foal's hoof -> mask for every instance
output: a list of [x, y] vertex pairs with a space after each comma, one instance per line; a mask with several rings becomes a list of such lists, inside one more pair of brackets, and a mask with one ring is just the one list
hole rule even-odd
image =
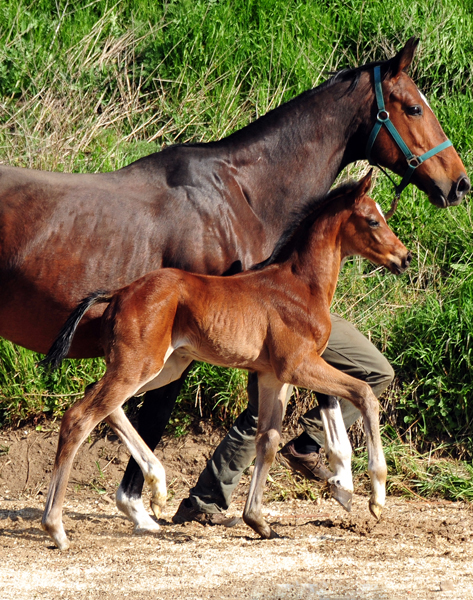
[[330, 491], [332, 498], [336, 500], [347, 512], [351, 512], [352, 506], [353, 493], [339, 486], [334, 483], [330, 483]]
[[151, 498], [150, 505], [152, 511], [157, 519], [160, 519], [166, 504], [166, 498], [154, 497], [156, 498]]
[[154, 521], [151, 517], [148, 517], [148, 520], [139, 522], [141, 523], [136, 523], [133, 530], [133, 534], [140, 535], [157, 532], [161, 530], [160, 525]]
[[271, 528], [268, 526], [269, 527], [257, 531], [262, 539], [277, 539], [281, 538], [281, 536]]
[[68, 539], [62, 526], [58, 529], [54, 528], [43, 521], [41, 524], [42, 529], [51, 537], [57, 547], [61, 551], [65, 551], [69, 549], [70, 545], [69, 539]]
[[380, 520], [383, 507], [371, 501], [370, 501], [369, 505], [369, 509], [371, 513], [378, 521]]

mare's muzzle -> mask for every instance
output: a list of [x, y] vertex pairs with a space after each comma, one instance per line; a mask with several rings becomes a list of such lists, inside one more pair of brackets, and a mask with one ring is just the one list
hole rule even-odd
[[465, 195], [470, 191], [471, 187], [470, 181], [467, 175], [463, 173], [451, 186], [449, 182], [442, 186], [439, 182], [434, 186], [433, 190], [429, 190], [428, 196], [431, 203], [440, 208], [444, 208], [460, 204]]

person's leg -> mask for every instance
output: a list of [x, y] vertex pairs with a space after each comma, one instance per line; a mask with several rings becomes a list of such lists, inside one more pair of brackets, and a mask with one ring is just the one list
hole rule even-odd
[[[394, 376], [393, 370], [389, 363], [373, 344], [350, 323], [338, 315], [331, 314], [332, 329], [328, 345], [322, 356], [326, 362], [338, 369], [368, 383], [375, 394], [378, 398], [391, 382]], [[320, 448], [324, 446], [324, 434], [319, 405], [305, 413], [299, 420], [305, 430], [302, 434], [288, 443], [279, 453], [291, 467], [311, 479], [327, 479], [331, 472], [324, 468], [320, 461], [319, 452]], [[347, 400], [339, 399], [344, 422], [347, 429], [357, 420], [360, 415], [359, 411]], [[324, 476], [323, 469], [329, 473], [328, 477]], [[323, 399], [322, 395], [317, 394], [317, 398]]]
[[[255, 440], [258, 423], [258, 380], [256, 374], [249, 374], [247, 391], [249, 399], [248, 405], [210, 458], [195, 487], [190, 490], [189, 497], [183, 500], [172, 520], [176, 523], [182, 523], [195, 520], [205, 524], [222, 524], [226, 526], [233, 526], [241, 519], [227, 519], [223, 513], [230, 506], [232, 494], [239, 482], [244, 470], [250, 465], [256, 455], [256, 445]], [[287, 386], [286, 404], [292, 392], [292, 386]]]
[[216, 524], [222, 523], [228, 526], [236, 523], [226, 521], [221, 513], [229, 507], [232, 494], [238, 483], [244, 470], [250, 465], [256, 454], [255, 438], [257, 429], [258, 417], [258, 391], [257, 378], [256, 374], [250, 374], [248, 380], [248, 406], [238, 418], [226, 436], [219, 445], [209, 460], [196, 485], [190, 490], [189, 497], [183, 500], [177, 512], [173, 518], [173, 522], [178, 523], [195, 520], [203, 523]]

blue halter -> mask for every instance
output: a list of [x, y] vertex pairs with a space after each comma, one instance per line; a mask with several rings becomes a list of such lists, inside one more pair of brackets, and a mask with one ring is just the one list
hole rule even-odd
[[[452, 141], [448, 140], [419, 156], [413, 155], [403, 140], [390, 119], [389, 114], [385, 107], [382, 89], [380, 67], [376, 66], [374, 69], [374, 84], [378, 110], [377, 116], [377, 120], [369, 137], [366, 148], [367, 159], [369, 163], [379, 167], [388, 177], [394, 185], [395, 191], [395, 199], [398, 200], [402, 192], [407, 186], [415, 169], [421, 165], [424, 161], [452, 145]], [[380, 130], [384, 124], [398, 146], [405, 156], [408, 166], [407, 170], [403, 177], [401, 182], [397, 186], [385, 170], [371, 160], [371, 154], [374, 143]]]

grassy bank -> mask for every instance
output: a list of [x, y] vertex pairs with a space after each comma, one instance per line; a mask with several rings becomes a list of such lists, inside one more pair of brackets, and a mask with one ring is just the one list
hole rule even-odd
[[[473, 165], [472, 82], [473, 2], [456, 0], [364, 2], [360, 0], [325, 2], [239, 1], [105, 2], [0, 0], [0, 162], [19, 166], [77, 172], [112, 171], [170, 143], [213, 140], [226, 135], [295, 95], [322, 82], [331, 71], [392, 55], [412, 34], [423, 40], [411, 72], [470, 170]], [[442, 444], [443, 452], [472, 457], [471, 346], [470, 336], [473, 311], [473, 269], [472, 216], [469, 204], [442, 211], [430, 206], [423, 194], [409, 187], [392, 222], [394, 228], [416, 256], [409, 274], [397, 279], [355, 258], [345, 266], [333, 308], [355, 323], [385, 353], [396, 369], [397, 381], [384, 400], [385, 419], [423, 452], [433, 443]], [[3, 341], [0, 345], [0, 421], [5, 424], [40, 418], [43, 412], [57, 416], [103, 368], [101, 361], [67, 362], [59, 373], [43, 378], [34, 367], [38, 356]], [[171, 427], [178, 434], [184, 433], [193, 419], [212, 417], [216, 423], [228, 423], [243, 404], [244, 375], [206, 367], [197, 367], [184, 391]], [[374, 196], [387, 208], [392, 194], [387, 181], [379, 176]], [[351, 167], [349, 175], [356, 175], [363, 165]]]

